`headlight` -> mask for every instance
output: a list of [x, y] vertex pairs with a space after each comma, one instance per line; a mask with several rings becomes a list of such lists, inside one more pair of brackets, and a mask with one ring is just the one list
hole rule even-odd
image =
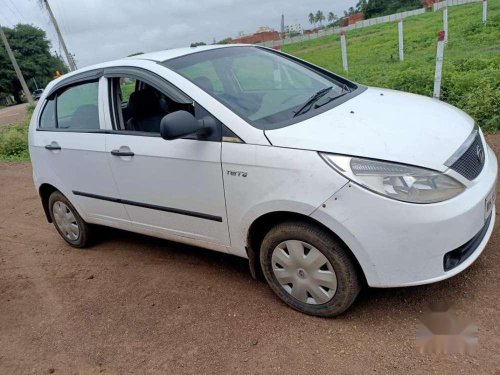
[[349, 179], [375, 192], [397, 200], [414, 203], [434, 203], [444, 201], [452, 198], [464, 191], [465, 186], [453, 178], [449, 176], [439, 172], [422, 168], [389, 162], [385, 162], [367, 159], [329, 154], [320, 153], [321, 157], [333, 168]]

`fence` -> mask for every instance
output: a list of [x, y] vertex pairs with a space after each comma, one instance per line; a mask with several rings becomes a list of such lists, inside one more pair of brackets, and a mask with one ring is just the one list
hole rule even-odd
[[14, 98], [11, 96], [8, 96], [0, 98], [0, 105], [3, 105], [8, 106], [14, 104], [15, 102]]
[[441, 9], [447, 6], [452, 6], [468, 4], [469, 3], [480, 2], [483, 0], [446, 0], [438, 3], [434, 3], [433, 6], [433, 10], [436, 11]]
[[319, 30], [317, 33], [305, 34], [290, 38], [287, 38], [280, 40], [264, 42], [259, 44], [267, 47], [278, 46], [300, 42], [310, 40], [329, 35], [339, 34], [343, 31], [347, 31], [355, 29], [362, 28], [378, 24], [392, 22], [409, 17], [419, 15], [427, 11], [423, 8], [399, 13], [373, 18], [357, 22], [348, 26], [342, 27], [336, 27]]
[[[256, 44], [268, 47], [282, 46], [283, 45], [306, 41], [329, 35], [339, 34], [343, 31], [347, 31], [390, 22], [394, 22], [401, 19], [422, 14], [426, 12], [426, 8], [421, 8], [385, 16], [377, 17], [357, 22], [354, 24], [344, 27], [337, 27], [320, 30], [316, 33], [299, 35], [291, 38], [287, 38], [279, 40], [265, 42]], [[477, 2], [481, 2], [483, 0], [446, 0], [441, 2], [433, 4], [433, 10], [436, 11], [446, 6], [460, 5]]]

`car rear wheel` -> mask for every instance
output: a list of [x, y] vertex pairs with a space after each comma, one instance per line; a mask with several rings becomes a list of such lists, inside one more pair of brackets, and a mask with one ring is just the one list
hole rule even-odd
[[90, 237], [90, 227], [80, 216], [74, 207], [65, 196], [58, 191], [54, 191], [49, 198], [49, 205], [50, 215], [56, 229], [63, 239], [72, 246], [78, 248], [82, 248], [88, 245]]
[[289, 306], [306, 314], [324, 317], [333, 317], [339, 315], [350, 307], [361, 289], [361, 282], [355, 264], [350, 255], [334, 236], [321, 228], [311, 224], [299, 222], [288, 222], [278, 225], [270, 230], [263, 240], [260, 253], [260, 260], [263, 273], [272, 290]]

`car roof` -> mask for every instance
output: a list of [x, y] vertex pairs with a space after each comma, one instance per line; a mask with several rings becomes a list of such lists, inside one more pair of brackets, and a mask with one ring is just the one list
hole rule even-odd
[[162, 62], [179, 57], [199, 52], [223, 48], [238, 47], [244, 46], [247, 47], [253, 46], [246, 44], [229, 44], [227, 45], [212, 45], [192, 47], [179, 48], [160, 51], [142, 54], [130, 57], [127, 59], [152, 60], [150, 61]]
[[67, 73], [56, 79], [50, 82], [50, 84], [45, 88], [51, 90], [55, 85], [62, 81], [65, 81], [76, 75], [98, 69], [103, 69], [120, 65], [122, 65], [128, 61], [149, 61], [161, 63], [162, 62], [179, 57], [199, 52], [223, 48], [240, 47], [252, 47], [252, 45], [244, 44], [229, 44], [227, 45], [214, 45], [193, 47], [179, 48], [160, 51], [147, 53], [97, 64], [84, 67], [72, 72]]

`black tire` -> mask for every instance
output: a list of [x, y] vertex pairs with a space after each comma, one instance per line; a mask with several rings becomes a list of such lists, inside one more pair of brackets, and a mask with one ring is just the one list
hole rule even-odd
[[[62, 193], [58, 191], [54, 191], [49, 198], [49, 210], [52, 221], [56, 229], [60, 235], [67, 243], [73, 247], [78, 248], [82, 248], [86, 247], [90, 244], [91, 234], [91, 230], [90, 225], [85, 222], [71, 203]], [[54, 211], [54, 205], [58, 202], [63, 203], [73, 215], [76, 221], [78, 228], [78, 235], [76, 239], [69, 239], [58, 225], [56, 219]]]
[[[260, 253], [260, 263], [265, 278], [271, 288], [281, 300], [294, 309], [309, 315], [324, 317], [334, 317], [344, 312], [352, 305], [361, 289], [362, 283], [354, 262], [349, 253], [331, 233], [317, 226], [303, 222], [285, 222], [276, 226], [269, 231], [262, 242]], [[336, 275], [337, 287], [335, 293], [327, 303], [317, 304], [305, 303], [294, 297], [278, 282], [272, 267], [272, 255], [277, 246], [288, 240], [297, 240], [311, 245], [321, 252], [331, 264]]]

